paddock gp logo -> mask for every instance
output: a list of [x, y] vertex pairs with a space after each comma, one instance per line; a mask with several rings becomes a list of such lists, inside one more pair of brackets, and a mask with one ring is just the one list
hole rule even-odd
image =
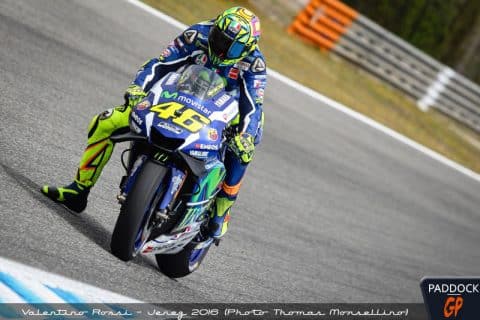
[[465, 278], [461, 277], [442, 278], [426, 278], [422, 279], [420, 286], [422, 290], [425, 305], [431, 320], [473, 320], [479, 319], [480, 311], [480, 277]]

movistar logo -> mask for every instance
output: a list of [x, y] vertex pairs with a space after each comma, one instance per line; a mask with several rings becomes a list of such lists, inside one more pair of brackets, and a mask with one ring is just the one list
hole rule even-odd
[[176, 92], [171, 93], [167, 91], [162, 91], [161, 96], [162, 98], [173, 99], [177, 98], [178, 97], [178, 93]]
[[206, 114], [209, 115], [213, 112], [207, 108], [203, 105], [197, 101], [196, 101], [191, 98], [181, 95], [177, 98], [177, 100], [186, 104], [189, 106], [193, 106], [195, 108], [200, 110]]

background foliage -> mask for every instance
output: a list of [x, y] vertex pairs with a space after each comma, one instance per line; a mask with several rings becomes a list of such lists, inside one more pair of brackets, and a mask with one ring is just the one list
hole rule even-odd
[[480, 0], [377, 0], [373, 1], [357, 0], [342, 0], [347, 4], [381, 25], [430, 55], [460, 72], [479, 84], [480, 82]]

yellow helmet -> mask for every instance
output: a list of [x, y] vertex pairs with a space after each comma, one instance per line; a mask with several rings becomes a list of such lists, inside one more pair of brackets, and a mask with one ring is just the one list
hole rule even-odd
[[260, 22], [259, 18], [246, 8], [240, 7], [234, 7], [225, 11], [217, 17], [210, 31], [208, 38], [208, 49], [209, 57], [213, 64], [217, 66], [233, 65], [242, 59], [255, 49], [260, 37]]

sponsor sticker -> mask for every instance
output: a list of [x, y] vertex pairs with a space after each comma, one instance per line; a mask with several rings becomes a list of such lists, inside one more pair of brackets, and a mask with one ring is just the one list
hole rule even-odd
[[205, 65], [208, 59], [206, 54], [204, 53], [200, 54], [195, 57], [195, 64], [200, 65]]
[[165, 48], [162, 53], [161, 55], [165, 58], [169, 57], [171, 55], [171, 51], [167, 48]]
[[267, 76], [266, 74], [257, 74], [259, 75], [255, 75], [251, 78], [255, 79], [259, 79], [264, 80], [268, 77]]
[[250, 68], [251, 64], [247, 62], [243, 61], [238, 61], [240, 62], [237, 62], [234, 66], [240, 69], [241, 70], [246, 71]]
[[192, 98], [181, 95], [179, 96], [178, 96], [177, 100], [195, 108], [199, 110], [207, 115], [209, 115], [213, 112], [210, 110], [202, 104], [197, 101], [193, 100]]
[[215, 144], [195, 144], [195, 148], [197, 149], [210, 150], [219, 150], [219, 146]]
[[253, 83], [253, 87], [256, 89], [260, 88], [262, 86], [263, 82], [262, 80], [254, 80]]
[[216, 100], [214, 104], [218, 107], [220, 107], [224, 105], [230, 98], [231, 97], [227, 94], [224, 94]]
[[161, 96], [163, 98], [170, 99], [174, 99], [178, 97], [178, 93], [177, 92], [173, 92], [171, 94], [169, 91], [165, 90], [166, 91], [162, 91]]
[[178, 191], [179, 187], [183, 181], [183, 179], [179, 176], [177, 175], [172, 178], [172, 188], [170, 192], [171, 195], [175, 194]]
[[189, 153], [190, 155], [201, 158], [205, 158], [208, 157], [208, 151], [201, 151], [195, 150], [191, 150]]
[[174, 240], [175, 239], [178, 239], [186, 235], [188, 235], [188, 233], [193, 229], [189, 226], [185, 228], [185, 230], [172, 236]]
[[265, 63], [262, 58], [258, 57], [257, 57], [253, 63], [251, 67], [252, 72], [262, 72], [266, 70], [266, 66]]
[[176, 133], [174, 134], [179, 134], [183, 132], [183, 129], [181, 129], [174, 125], [166, 122], [159, 122], [157, 126], [164, 129]]
[[237, 33], [241, 30], [241, 26], [239, 22], [235, 21], [231, 21], [228, 28], [229, 32], [231, 32], [233, 34], [239, 34]]
[[145, 100], [143, 101], [138, 104], [137, 104], [135, 108], [138, 110], [144, 110], [150, 107], [151, 105], [151, 104], [149, 100]]
[[175, 84], [180, 76], [178, 73], [173, 73], [167, 80], [165, 84], [166, 85], [171, 85]]
[[195, 30], [188, 30], [186, 31], [185, 31], [183, 35], [184, 35], [184, 39], [187, 44], [192, 44], [195, 40], [197, 35], [197, 31]]
[[258, 88], [260, 89], [256, 89], [256, 95], [255, 102], [258, 104], [263, 104], [264, 100], [264, 89], [262, 88]]
[[138, 116], [135, 112], [131, 112], [130, 117], [131, 115], [131, 117], [138, 125], [142, 125], [143, 124], [143, 120], [141, 119], [139, 115]]
[[229, 78], [236, 80], [238, 79], [239, 71], [239, 69], [238, 68], [234, 68], [232, 67], [229, 72], [228, 75]]
[[262, 88], [260, 88], [256, 90], [256, 92], [259, 97], [263, 97], [264, 95], [264, 89]]
[[218, 132], [217, 130], [212, 128], [213, 129], [209, 129], [208, 134], [208, 138], [213, 141], [219, 140], [218, 139]]

